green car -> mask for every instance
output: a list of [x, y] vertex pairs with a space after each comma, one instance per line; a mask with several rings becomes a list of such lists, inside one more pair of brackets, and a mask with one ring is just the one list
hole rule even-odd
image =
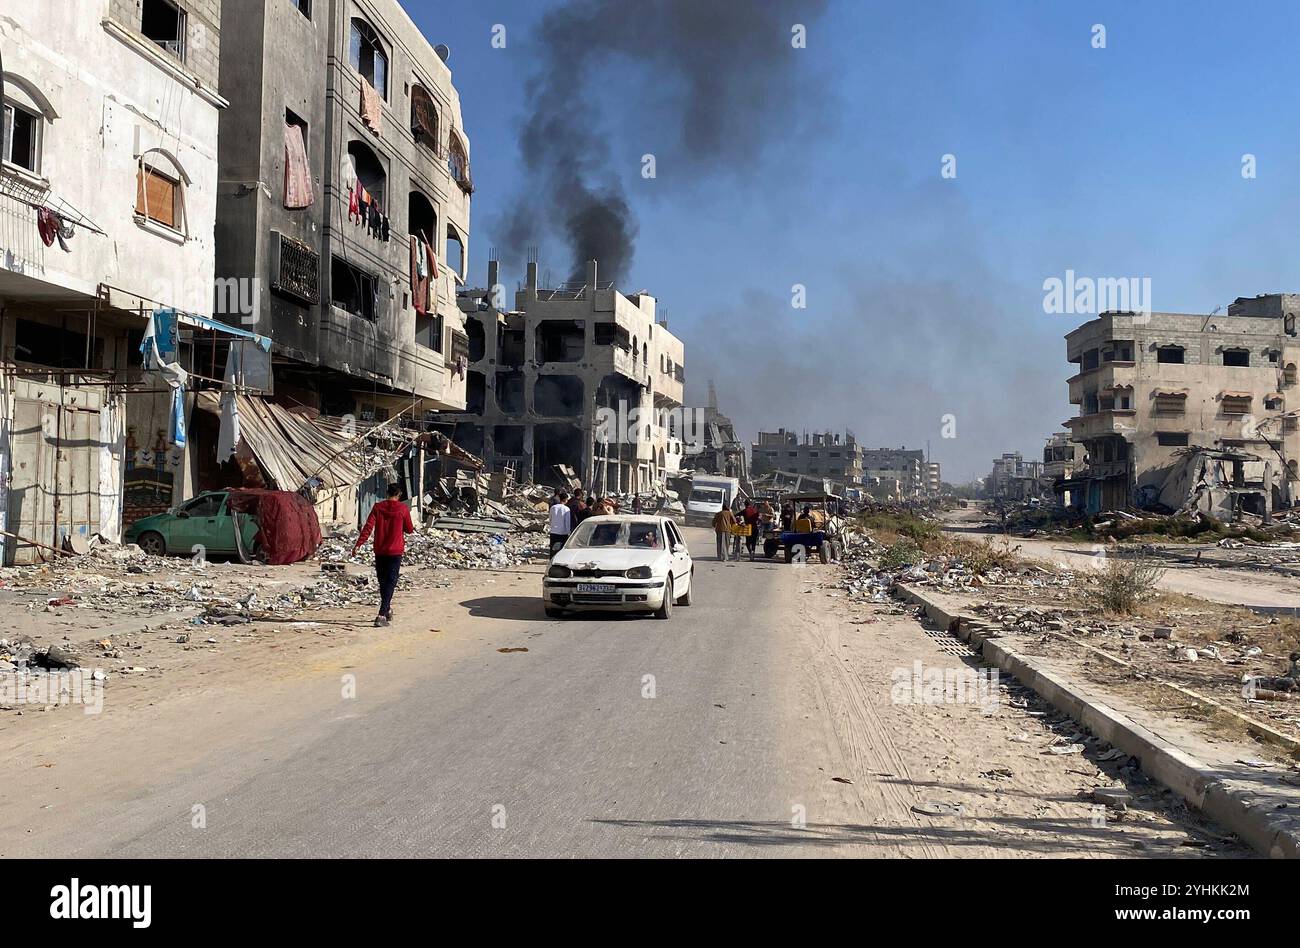
[[[202, 547], [205, 554], [237, 554], [234, 521], [227, 506], [228, 494], [225, 490], [204, 493], [168, 512], [138, 520], [124, 532], [124, 543], [137, 543], [148, 555], [176, 554], [189, 556], [197, 552], [194, 547]], [[243, 547], [252, 557], [259, 551], [255, 539], [260, 529], [255, 517], [241, 516]]]

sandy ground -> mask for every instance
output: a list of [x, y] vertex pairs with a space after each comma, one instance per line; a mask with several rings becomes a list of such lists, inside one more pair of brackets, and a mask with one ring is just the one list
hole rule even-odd
[[[1149, 783], [1130, 781], [1135, 803], [1127, 814], [1101, 811], [1088, 799], [1089, 790], [1121, 779], [1092, 743], [1080, 754], [1057, 756], [1048, 749], [1083, 737], [1015, 686], [995, 688], [993, 702], [929, 702], [911, 690], [912, 670], [972, 674], [976, 661], [947, 635], [931, 635], [896, 605], [848, 604], [829, 586], [835, 567], [716, 562], [697, 559], [697, 602], [665, 623], [635, 618], [545, 619], [537, 598], [539, 571], [413, 574], [392, 629], [372, 629], [370, 609], [354, 607], [312, 616], [317, 625], [267, 624], [237, 644], [159, 664], [157, 674], [109, 681], [103, 714], [86, 716], [78, 708], [0, 713], [0, 762], [7, 776], [0, 802], [0, 855], [353, 856], [373, 855], [648, 856], [824, 855], [1105, 857], [1243, 855], [1244, 850]], [[692, 550], [708, 558], [712, 537], [691, 529]]]

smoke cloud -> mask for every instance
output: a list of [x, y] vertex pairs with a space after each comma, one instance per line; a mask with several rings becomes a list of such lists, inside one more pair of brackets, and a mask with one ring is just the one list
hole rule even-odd
[[745, 0], [739, 3], [692, 0], [573, 0], [545, 14], [539, 28], [543, 59], [530, 86], [518, 141], [524, 171], [520, 191], [498, 230], [504, 251], [518, 259], [527, 247], [558, 239], [567, 249], [572, 278], [581, 279], [587, 259], [599, 259], [602, 277], [623, 284], [634, 261], [639, 225], [623, 180], [641, 174], [640, 155], [616, 157], [610, 143], [628, 134], [601, 113], [599, 80], [611, 70], [627, 70], [644, 77], [645, 100], [618, 103], [623, 118], [633, 118], [646, 151], [656, 157], [658, 187], [677, 188], [702, 166], [737, 174], [752, 166], [776, 135], [790, 135], [790, 117], [778, 108], [809, 53], [792, 47], [792, 27], [812, 23], [823, 14], [828, 0]]

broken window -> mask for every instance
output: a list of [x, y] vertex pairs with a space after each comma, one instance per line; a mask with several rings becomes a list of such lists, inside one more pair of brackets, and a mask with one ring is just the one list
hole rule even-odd
[[301, 14], [310, 20], [312, 16], [312, 0], [291, 0], [292, 4], [296, 7]]
[[96, 335], [88, 354], [86, 334], [43, 323], [20, 319], [16, 319], [14, 339], [14, 361], [59, 368], [82, 368], [99, 366], [103, 355], [103, 340]]
[[378, 282], [377, 278], [353, 266], [339, 257], [334, 257], [332, 261], [331, 274], [331, 300], [333, 305], [354, 315], [373, 321], [378, 317]]
[[506, 373], [498, 372], [495, 377], [495, 395], [498, 407], [505, 414], [523, 414], [525, 405], [525, 379], [522, 372], [510, 372]]
[[495, 426], [494, 431], [494, 438], [495, 452], [498, 457], [521, 457], [524, 453], [524, 440], [525, 430], [523, 426], [513, 425], [515, 426]]
[[558, 416], [579, 415], [583, 412], [585, 387], [581, 379], [570, 375], [544, 375], [537, 378], [534, 390], [534, 408], [539, 414]]
[[423, 193], [412, 190], [408, 198], [408, 229], [410, 235], [419, 237], [427, 244], [436, 249], [436, 237], [438, 222], [437, 214], [432, 203]]
[[381, 211], [386, 207], [386, 187], [387, 173], [383, 162], [365, 143], [358, 140], [349, 143], [347, 151], [358, 181]]
[[39, 144], [42, 118], [37, 114], [7, 99], [4, 103], [4, 161], [36, 174], [40, 172], [40, 159]]
[[536, 332], [536, 360], [540, 363], [561, 362], [568, 363], [582, 361], [585, 348], [585, 324], [579, 320], [545, 320], [538, 324]]
[[1185, 352], [1183, 346], [1173, 345], [1161, 346], [1157, 349], [1157, 362], [1165, 364], [1183, 364], [1185, 361]]
[[349, 51], [351, 65], [379, 94], [386, 102], [388, 98], [388, 58], [384, 50], [384, 44], [373, 28], [361, 18], [352, 18]]
[[1223, 365], [1229, 367], [1249, 367], [1250, 363], [1250, 357], [1249, 350], [1242, 348], [1230, 348], [1222, 351]]
[[1117, 361], [1124, 362], [1133, 361], [1133, 341], [1125, 341], [1115, 340], [1102, 350], [1102, 362], [1109, 362]]
[[471, 317], [466, 320], [466, 334], [468, 338], [468, 361], [477, 362], [484, 358], [486, 346], [484, 325], [480, 319]]
[[185, 40], [186, 13], [169, 0], [143, 0], [142, 7], [141, 33], [147, 38], [170, 54], [184, 62], [186, 53]]
[[1082, 371], [1087, 371], [1095, 369], [1099, 366], [1099, 349], [1086, 350], [1083, 355], [1082, 364]]
[[463, 240], [454, 226], [449, 223], [447, 232], [446, 253], [446, 265], [455, 276], [458, 282], [464, 283], [465, 267], [465, 252]]
[[486, 379], [484, 373], [476, 371], [470, 371], [467, 376], [466, 395], [466, 411], [477, 414], [483, 413], [486, 401]]
[[1172, 447], [1179, 447], [1188, 446], [1189, 442], [1189, 433], [1185, 432], [1157, 432], [1157, 442], [1159, 446]]
[[525, 331], [517, 329], [500, 329], [498, 333], [499, 346], [497, 359], [500, 366], [511, 368], [522, 366], [525, 358]]
[[617, 328], [615, 324], [602, 322], [594, 324], [594, 344], [598, 346], [609, 346], [614, 345], [617, 337]]
[[1284, 368], [1283, 372], [1284, 384], [1289, 385], [1295, 385], [1297, 381], [1297, 371], [1295, 363], [1288, 363]]

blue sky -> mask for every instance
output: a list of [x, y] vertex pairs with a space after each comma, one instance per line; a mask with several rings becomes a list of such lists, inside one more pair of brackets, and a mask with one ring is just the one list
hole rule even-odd
[[[772, 124], [763, 146], [743, 161], [660, 163], [655, 181], [640, 178], [640, 155], [667, 151], [672, 80], [604, 60], [596, 72], [594, 121], [610, 136], [610, 173], [621, 179], [640, 221], [637, 252], [627, 290], [650, 289], [687, 345], [688, 400], [700, 405], [706, 380], [716, 378], [721, 406], [750, 437], [760, 428], [851, 429], [869, 445], [929, 446], [953, 482], [987, 473], [992, 457], [1013, 449], [1037, 456], [1043, 441], [1069, 415], [1063, 337], [1082, 318], [1043, 313], [1043, 280], [1069, 270], [1096, 277], [1150, 277], [1156, 310], [1207, 312], [1242, 295], [1300, 288], [1296, 239], [1300, 93], [1283, 44], [1300, 26], [1300, 6], [1281, 2], [944, 2], [901, 4], [832, 0], [822, 14], [791, 0], [791, 10], [807, 9], [808, 49], [791, 51], [792, 82], [764, 104]], [[516, 138], [529, 80], [543, 58], [535, 27], [552, 2], [485, 0], [459, 4], [404, 0], [431, 42], [447, 42], [472, 148], [475, 184], [470, 260], [477, 279], [522, 176]], [[562, 280], [569, 261], [562, 245], [541, 247], [542, 262]], [[498, 22], [507, 28], [506, 49], [491, 48], [491, 29]], [[791, 307], [791, 286], [807, 286], [808, 309]], [[1242, 155], [1256, 155], [1257, 178], [1242, 179]], [[939, 175], [944, 154], [956, 155], [956, 179]], [[502, 259], [509, 281], [520, 276], [524, 260]], [[956, 439], [940, 437], [945, 414], [956, 416]], [[1092, 48], [1093, 24], [1106, 28], [1106, 49]], [[744, 16], [744, 0], [715, 0]]]

